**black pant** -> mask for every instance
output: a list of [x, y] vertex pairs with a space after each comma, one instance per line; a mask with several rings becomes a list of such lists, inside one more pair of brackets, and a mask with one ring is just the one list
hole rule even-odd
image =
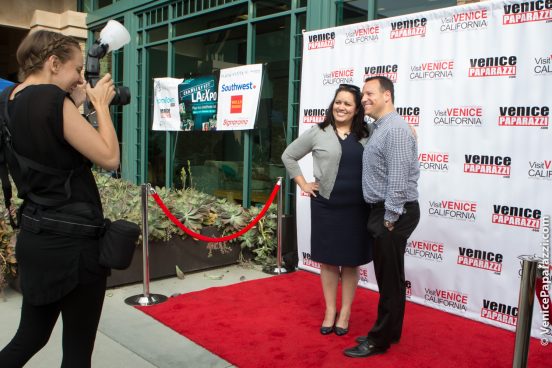
[[22, 368], [31, 357], [46, 345], [60, 313], [63, 321], [63, 336], [62, 340], [63, 352], [62, 368], [85, 368], [91, 366], [91, 358], [106, 289], [106, 277], [101, 280], [90, 284], [80, 284], [67, 295], [60, 300], [53, 303], [41, 306], [35, 306], [27, 303], [23, 299], [20, 323], [19, 327], [13, 339], [0, 353], [0, 365], [4, 368]]
[[391, 231], [383, 226], [385, 209], [382, 205], [372, 207], [367, 227], [374, 237], [374, 256], [373, 260], [376, 278], [380, 294], [378, 306], [378, 314], [376, 322], [368, 334], [368, 339], [375, 345], [387, 349], [392, 341], [398, 341], [401, 336], [404, 315], [406, 292], [404, 265], [404, 256], [407, 240], [418, 224], [420, 216], [420, 211], [418, 201], [406, 203], [404, 207], [406, 212], [401, 215]]

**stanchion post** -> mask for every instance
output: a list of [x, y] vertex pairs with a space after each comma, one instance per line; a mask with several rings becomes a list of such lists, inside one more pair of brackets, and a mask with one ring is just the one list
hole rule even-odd
[[534, 302], [537, 270], [539, 261], [539, 257], [529, 256], [521, 256], [517, 258], [522, 259], [522, 271], [518, 307], [518, 316], [517, 320], [513, 364], [513, 368], [523, 368], [527, 367], [531, 327]]
[[150, 294], [149, 284], [150, 280], [149, 265], [149, 245], [148, 236], [149, 232], [148, 225], [148, 198], [151, 187], [149, 183], [141, 185], [141, 199], [142, 217], [143, 263], [143, 294], [129, 297], [125, 299], [125, 303], [131, 305], [147, 306], [161, 303], [167, 300], [166, 296], [159, 294]]
[[283, 177], [278, 177], [278, 182], [280, 186], [277, 197], [277, 261], [276, 269], [273, 271], [279, 275], [282, 273], [286, 273], [287, 271], [282, 265], [282, 249], [283, 227], [283, 222], [282, 218], [283, 214], [283, 194], [284, 190]]

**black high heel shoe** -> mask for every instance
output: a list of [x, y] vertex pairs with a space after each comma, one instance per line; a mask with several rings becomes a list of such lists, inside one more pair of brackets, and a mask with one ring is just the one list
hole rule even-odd
[[346, 335], [349, 331], [348, 326], [347, 328], [343, 328], [335, 326], [334, 331], [335, 329], [335, 333], [337, 336], [341, 336]]
[[[335, 333], [337, 336], [341, 336], [345, 335], [349, 332], [349, 328], [347, 326], [346, 328], [338, 327], [338, 326], [334, 324], [334, 329]], [[336, 322], [337, 324], [337, 319]]]
[[334, 331], [335, 323], [336, 319], [337, 321], [337, 312], [336, 315], [334, 319], [334, 323], [330, 327], [322, 326], [320, 328], [320, 332], [322, 335], [326, 335], [330, 334]]

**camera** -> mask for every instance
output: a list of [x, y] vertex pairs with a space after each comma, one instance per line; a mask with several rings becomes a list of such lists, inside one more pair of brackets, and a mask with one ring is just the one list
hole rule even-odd
[[[130, 41], [130, 36], [126, 28], [118, 22], [110, 19], [107, 24], [100, 33], [99, 39], [95, 41], [88, 51], [85, 66], [85, 80], [94, 88], [100, 77], [100, 59], [105, 56], [108, 52], [118, 49]], [[118, 85], [115, 89], [115, 95], [110, 105], [122, 106], [130, 103], [130, 91], [128, 87]]]

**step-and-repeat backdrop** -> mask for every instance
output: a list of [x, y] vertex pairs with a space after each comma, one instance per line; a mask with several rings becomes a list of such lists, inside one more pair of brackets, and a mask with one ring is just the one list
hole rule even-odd
[[[508, 329], [515, 330], [521, 269], [519, 255], [535, 255], [549, 259], [549, 233], [552, 210], [552, 134], [549, 120], [552, 103], [552, 1], [488, 1], [480, 3], [304, 33], [303, 59], [299, 133], [322, 121], [336, 88], [342, 83], [362, 85], [365, 77], [384, 74], [396, 83], [395, 105], [400, 115], [417, 129], [421, 175], [419, 182], [421, 219], [406, 248], [407, 298], [411, 301]], [[310, 199], [299, 191], [297, 195], [297, 221], [300, 267], [316, 272], [320, 266], [310, 259]], [[541, 303], [535, 303], [532, 331], [534, 337], [551, 339], [551, 334], [545, 335], [549, 313], [550, 265], [543, 263], [545, 277]], [[373, 265], [361, 266], [361, 286], [377, 289]], [[307, 179], [312, 181], [312, 159], [309, 154], [300, 163]]]

